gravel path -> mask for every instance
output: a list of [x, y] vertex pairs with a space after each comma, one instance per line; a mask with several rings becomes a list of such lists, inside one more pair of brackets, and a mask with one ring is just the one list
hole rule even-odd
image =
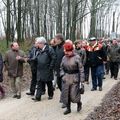
[[[82, 110], [78, 113], [77, 111], [76, 113], [76, 104], [72, 104], [71, 110], [72, 108], [72, 113], [68, 115], [63, 115], [64, 109], [61, 108], [61, 104], [59, 102], [60, 93], [58, 89], [56, 89], [55, 93], [54, 98], [53, 100], [49, 100], [47, 99], [47, 95], [43, 96], [42, 97], [42, 101], [38, 102], [37, 103], [32, 101], [30, 97], [25, 94], [26, 92], [26, 91], [22, 93], [22, 98], [18, 100], [18, 99], [9, 98], [1, 100], [0, 103], [0, 120], [84, 120], [88, 115], [88, 114], [92, 112], [96, 106], [99, 106], [100, 102], [101, 104], [102, 99], [105, 95], [114, 85], [118, 83], [119, 80], [116, 80], [116, 81], [112, 79], [108, 76], [106, 76], [106, 78], [104, 81], [103, 86], [103, 90], [102, 92], [98, 91], [90, 91], [91, 87], [91, 83], [90, 85], [85, 85], [85, 88], [86, 90], [84, 95], [82, 95], [82, 100], [83, 106]], [[119, 75], [120, 77], [120, 74]]]

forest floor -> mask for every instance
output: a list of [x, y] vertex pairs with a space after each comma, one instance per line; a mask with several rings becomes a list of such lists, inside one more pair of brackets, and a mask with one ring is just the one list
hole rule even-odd
[[103, 80], [103, 91], [90, 91], [91, 87], [91, 81], [89, 85], [85, 84], [85, 92], [82, 96], [81, 94], [82, 102], [82, 109], [78, 114], [76, 104], [72, 104], [71, 110], [72, 110], [71, 114], [65, 115], [63, 115], [64, 109], [61, 108], [61, 103], [59, 103], [60, 96], [60, 92], [57, 88], [54, 93], [54, 98], [51, 100], [46, 99], [48, 98], [47, 93], [42, 98], [40, 102], [35, 102], [31, 99], [32, 97], [25, 95], [27, 94], [25, 93], [29, 91], [30, 77], [30, 70], [28, 71], [29, 66], [27, 66], [24, 71], [23, 84], [22, 89], [23, 87], [22, 97], [21, 99], [17, 99], [13, 98], [9, 87], [8, 86], [8, 79], [6, 74], [5, 76], [4, 87], [6, 90], [6, 96], [5, 98], [0, 100], [0, 120], [120, 120], [120, 72], [119, 75], [118, 80], [113, 80], [115, 79], [110, 78], [110, 75], [105, 75], [106, 79]]

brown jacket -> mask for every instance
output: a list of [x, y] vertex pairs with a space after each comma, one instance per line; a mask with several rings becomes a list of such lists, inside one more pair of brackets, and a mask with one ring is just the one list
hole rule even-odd
[[16, 56], [26, 57], [25, 56], [25, 55], [23, 51], [21, 50], [16, 51], [10, 50], [8, 50], [5, 55], [5, 61], [4, 59], [5, 66], [8, 72], [8, 76], [13, 77], [22, 77], [23, 73], [23, 63], [25, 62], [24, 59], [24, 58], [19, 59], [21, 60], [16, 60]]
[[[81, 96], [79, 90], [80, 92], [79, 87], [80, 82], [83, 82], [84, 80], [84, 71], [81, 59], [79, 55], [75, 54], [72, 57], [68, 58], [65, 55], [63, 58], [61, 64], [61, 73], [60, 71], [62, 78], [62, 86], [61, 99], [62, 103], [67, 104], [68, 104], [68, 98], [69, 100], [68, 96], [70, 96], [70, 98], [71, 102], [76, 103], [80, 102]], [[71, 74], [68, 72], [73, 72], [73, 71], [76, 72]]]

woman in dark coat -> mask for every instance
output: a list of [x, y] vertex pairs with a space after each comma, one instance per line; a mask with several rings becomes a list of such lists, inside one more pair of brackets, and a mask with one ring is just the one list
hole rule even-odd
[[[3, 61], [1, 53], [0, 54], [0, 84], [3, 80], [3, 72], [2, 74], [3, 66]], [[0, 86], [0, 90], [2, 97], [3, 98], [5, 94], [5, 92], [1, 85]]]
[[65, 55], [62, 60], [61, 65], [61, 76], [63, 76], [62, 78], [63, 82], [62, 87], [61, 99], [62, 103], [64, 103], [67, 107], [66, 112], [65, 110], [64, 115], [71, 113], [71, 102], [76, 103], [77, 103], [77, 111], [79, 112], [81, 109], [81, 105], [82, 105], [81, 101], [80, 90], [79, 91], [80, 82], [84, 80], [84, 71], [82, 63], [80, 56], [75, 53], [74, 52], [73, 48], [73, 44], [72, 44], [68, 42], [64, 44], [64, 49]]

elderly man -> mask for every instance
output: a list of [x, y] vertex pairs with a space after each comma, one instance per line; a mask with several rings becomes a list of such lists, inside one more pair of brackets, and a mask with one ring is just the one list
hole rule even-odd
[[56, 58], [55, 52], [54, 51], [52, 47], [48, 46], [47, 42], [46, 44], [46, 39], [43, 37], [38, 37], [36, 40], [36, 44], [38, 44], [39, 52], [36, 58], [37, 64], [37, 89], [36, 93], [35, 98], [32, 98], [35, 102], [40, 101], [41, 101], [41, 96], [43, 93], [43, 86], [44, 88], [47, 83], [48, 91], [48, 99], [52, 99], [53, 97], [53, 87], [52, 83], [53, 77], [53, 70]]
[[12, 90], [14, 94], [13, 98], [15, 98], [20, 99], [21, 97], [21, 78], [23, 75], [23, 64], [25, 61], [25, 54], [21, 49], [20, 51], [19, 46], [17, 42], [13, 42], [11, 45], [11, 49], [6, 52], [5, 57], [5, 61], [4, 61], [7, 72], [8, 70], [8, 75], [10, 78], [10, 83]]

